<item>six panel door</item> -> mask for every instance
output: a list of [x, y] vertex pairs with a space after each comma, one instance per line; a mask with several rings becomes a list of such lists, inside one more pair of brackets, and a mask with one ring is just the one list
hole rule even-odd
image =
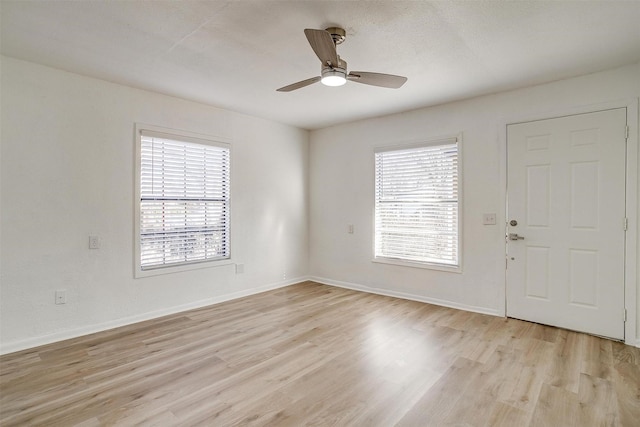
[[507, 129], [508, 172], [507, 209], [507, 316], [618, 339], [624, 339], [625, 187], [626, 140], [626, 108], [610, 110], [510, 125]]

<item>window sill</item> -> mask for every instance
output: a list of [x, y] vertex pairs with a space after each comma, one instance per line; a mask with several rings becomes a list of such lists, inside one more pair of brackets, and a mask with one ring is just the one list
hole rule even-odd
[[235, 264], [231, 259], [223, 259], [225, 260], [206, 261], [196, 262], [173, 266], [152, 268], [144, 270], [143, 271], [139, 265], [136, 265], [135, 278], [142, 278], [167, 274], [169, 274], [206, 268], [211, 268], [225, 266]]
[[456, 273], [462, 273], [462, 267], [458, 265], [458, 266], [449, 265], [432, 263], [426, 263], [405, 261], [400, 259], [377, 257], [373, 259], [372, 258], [372, 262], [377, 263], [394, 265], [406, 267], [426, 269]]

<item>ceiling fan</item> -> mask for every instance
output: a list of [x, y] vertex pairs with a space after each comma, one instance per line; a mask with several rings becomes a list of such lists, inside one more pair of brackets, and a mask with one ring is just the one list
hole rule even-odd
[[344, 29], [335, 27], [330, 27], [325, 30], [305, 29], [304, 32], [309, 43], [321, 62], [321, 75], [279, 88], [277, 91], [282, 92], [289, 92], [310, 85], [319, 81], [328, 86], [340, 86], [345, 84], [347, 80], [369, 85], [398, 89], [407, 81], [406, 77], [380, 73], [358, 71], [354, 71], [347, 73], [347, 62], [341, 59], [336, 50], [336, 46], [344, 41], [346, 37], [346, 33]]

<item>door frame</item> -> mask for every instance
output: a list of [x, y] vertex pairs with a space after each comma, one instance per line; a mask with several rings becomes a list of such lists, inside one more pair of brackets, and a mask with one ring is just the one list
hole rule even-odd
[[505, 261], [505, 268], [503, 278], [503, 286], [499, 287], [499, 297], [504, 303], [498, 309], [500, 315], [506, 316], [507, 298], [507, 276], [506, 272], [507, 250], [507, 176], [508, 171], [507, 156], [507, 126], [509, 125], [595, 112], [620, 108], [626, 108], [627, 124], [629, 128], [626, 151], [626, 175], [625, 206], [628, 223], [625, 241], [624, 288], [624, 306], [626, 310], [626, 321], [624, 325], [624, 342], [629, 345], [640, 347], [640, 337], [638, 333], [638, 301], [638, 265], [640, 261], [638, 257], [638, 190], [638, 172], [640, 160], [638, 156], [639, 135], [638, 124], [638, 97], [576, 107], [559, 109], [534, 113], [525, 113], [518, 115], [506, 117], [499, 121], [500, 176], [501, 188], [500, 198], [504, 202], [501, 217], [505, 239], [503, 249], [503, 254]]

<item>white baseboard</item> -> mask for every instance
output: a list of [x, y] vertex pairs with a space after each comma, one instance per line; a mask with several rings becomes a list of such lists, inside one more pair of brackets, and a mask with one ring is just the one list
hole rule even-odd
[[104, 331], [111, 329], [186, 311], [269, 291], [287, 286], [308, 280], [308, 276], [300, 277], [228, 294], [175, 306], [105, 322], [71, 329], [68, 329], [45, 335], [1, 344], [0, 349], [0, 355], [7, 354], [48, 344]]
[[[499, 311], [495, 310], [412, 294], [371, 287], [358, 284], [314, 276], [305, 276], [291, 279], [216, 297], [140, 314], [98, 324], [60, 331], [56, 333], [0, 344], [0, 355], [7, 354], [56, 342], [79, 337], [165, 316], [224, 302], [277, 289], [310, 280], [322, 284], [375, 294], [422, 302], [441, 306], [500, 317]], [[635, 347], [640, 348], [640, 338], [635, 341]]]
[[496, 316], [502, 316], [498, 310], [475, 306], [468, 305], [450, 301], [401, 292], [391, 291], [387, 289], [371, 287], [353, 283], [334, 280], [315, 276], [312, 276], [307, 279], [313, 281], [327, 285], [376, 294], [404, 299], [432, 304], [467, 311]]

